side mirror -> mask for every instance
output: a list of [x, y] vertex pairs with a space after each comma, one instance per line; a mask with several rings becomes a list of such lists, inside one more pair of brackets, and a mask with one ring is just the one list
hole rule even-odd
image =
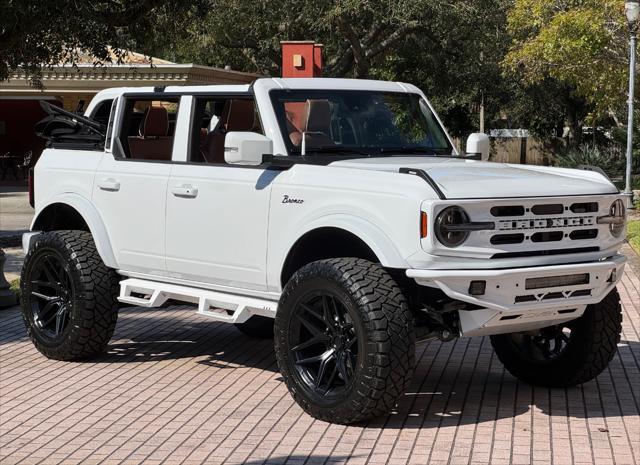
[[229, 164], [248, 165], [260, 165], [262, 162], [263, 155], [273, 153], [273, 144], [271, 140], [263, 135], [251, 132], [230, 132], [226, 134], [224, 151], [225, 153], [225, 162]]
[[467, 141], [466, 148], [466, 153], [471, 154], [481, 154], [481, 160], [485, 161], [489, 159], [491, 145], [489, 136], [483, 133], [475, 133], [470, 135]]

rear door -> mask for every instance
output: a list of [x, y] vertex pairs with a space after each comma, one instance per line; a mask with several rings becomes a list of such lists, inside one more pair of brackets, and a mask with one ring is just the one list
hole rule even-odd
[[260, 291], [266, 289], [266, 256], [267, 232], [271, 183], [277, 173], [262, 168], [234, 166], [224, 163], [224, 140], [226, 132], [235, 131], [262, 132], [259, 117], [251, 94], [227, 95], [194, 96], [192, 116], [192, 128], [189, 143], [182, 146], [183, 154], [175, 153], [176, 157], [187, 161], [174, 163], [169, 182], [167, 197], [166, 256], [167, 269], [171, 277], [232, 288], [254, 289]]
[[93, 193], [93, 201], [103, 218], [117, 262], [122, 270], [158, 275], [166, 275], [165, 254], [165, 216], [167, 185], [171, 168], [171, 163], [175, 134], [175, 125], [180, 105], [180, 97], [141, 95], [121, 97], [114, 121], [115, 130], [112, 139], [107, 141], [107, 150], [96, 174]]

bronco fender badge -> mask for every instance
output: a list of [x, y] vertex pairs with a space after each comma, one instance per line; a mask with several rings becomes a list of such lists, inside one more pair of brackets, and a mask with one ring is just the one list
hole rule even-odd
[[283, 195], [282, 203], [285, 204], [303, 204], [304, 202], [304, 200], [302, 199], [298, 199], [289, 197], [288, 195]]

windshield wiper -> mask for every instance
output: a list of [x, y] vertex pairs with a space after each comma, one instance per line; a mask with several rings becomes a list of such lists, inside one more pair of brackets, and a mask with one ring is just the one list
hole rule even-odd
[[326, 147], [315, 147], [311, 149], [307, 149], [306, 152], [307, 155], [312, 154], [334, 154], [338, 155], [342, 154], [347, 155], [359, 155], [367, 157], [378, 156], [377, 152], [371, 151], [366, 151], [362, 149], [337, 146], [328, 146]]

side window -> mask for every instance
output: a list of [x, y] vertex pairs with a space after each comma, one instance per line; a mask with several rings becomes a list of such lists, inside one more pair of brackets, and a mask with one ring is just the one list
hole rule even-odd
[[306, 134], [306, 143], [308, 148], [353, 144], [357, 143], [355, 130], [351, 114], [343, 110], [339, 99], [311, 99], [283, 101], [286, 128], [289, 138], [294, 147], [302, 147], [302, 133]]
[[221, 96], [198, 97], [195, 101], [195, 110], [192, 129], [189, 159], [190, 162], [201, 163], [224, 164], [224, 145], [226, 133], [234, 131], [263, 133], [255, 101], [249, 97], [236, 97], [220, 95]]
[[167, 161], [171, 160], [174, 140], [176, 121], [179, 103], [179, 98], [154, 99], [134, 98], [127, 98], [124, 102], [124, 112], [118, 137], [123, 157], [133, 159]]
[[93, 111], [91, 115], [89, 115], [93, 120], [98, 122], [106, 126], [108, 122], [110, 116], [113, 100], [109, 99], [110, 100], [105, 100], [99, 103]]

